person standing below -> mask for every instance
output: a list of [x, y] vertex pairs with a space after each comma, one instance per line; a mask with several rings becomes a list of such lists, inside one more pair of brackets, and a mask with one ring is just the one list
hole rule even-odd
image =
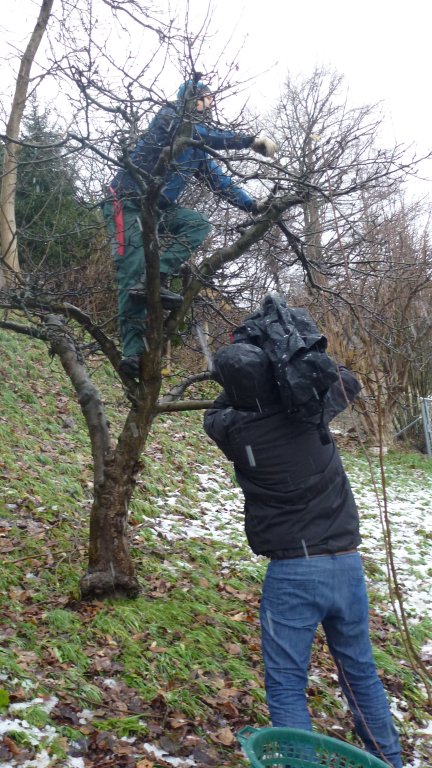
[[[232, 178], [223, 172], [206, 148], [216, 151], [251, 149], [266, 157], [273, 157], [277, 146], [271, 139], [261, 136], [239, 134], [232, 131], [215, 129], [211, 125], [211, 111], [213, 100], [209, 87], [202, 82], [189, 81], [180, 87], [176, 102], [166, 104], [153, 119], [130, 154], [130, 160], [142, 177], [142, 185], [151, 178], [163, 150], [171, 147], [186, 121], [191, 123], [191, 144], [185, 146], [170, 159], [157, 204], [160, 214], [158, 231], [162, 237], [167, 236], [170, 240], [160, 255], [160, 300], [164, 309], [175, 310], [182, 304], [182, 296], [169, 290], [169, 279], [202, 243], [210, 232], [211, 224], [201, 213], [178, 205], [177, 200], [194, 177], [200, 179], [213, 191], [238, 208], [247, 212], [258, 213], [261, 205], [244, 190], [234, 184]], [[139, 375], [140, 357], [144, 349], [145, 324], [147, 315], [146, 304], [145, 261], [141, 222], [140, 202], [142, 186], [128, 169], [120, 169], [109, 186], [109, 196], [102, 206], [103, 213], [111, 240], [118, 285], [118, 309], [123, 355], [119, 368], [126, 375], [135, 378]], [[187, 108], [191, 102], [194, 106], [190, 115]]]
[[[327, 424], [357, 396], [361, 387], [354, 375], [339, 365], [339, 380], [331, 385], [325, 398], [322, 417], [301, 420], [284, 410], [270, 360], [262, 348], [247, 343], [235, 343], [218, 351], [213, 360], [213, 376], [225, 389], [204, 416], [204, 430], [234, 465], [236, 476], [245, 498], [245, 526], [248, 542], [253, 551], [270, 559], [263, 587], [260, 614], [266, 697], [273, 726], [312, 730], [306, 698], [308, 668], [313, 640], [318, 624], [322, 624], [330, 651], [336, 664], [339, 681], [352, 713], [356, 730], [368, 751], [395, 768], [402, 768], [400, 745], [385, 693], [374, 663], [368, 625], [368, 601], [361, 559], [357, 549], [360, 541], [358, 513], [350, 485]], [[327, 432], [324, 440], [318, 428], [318, 420]]]

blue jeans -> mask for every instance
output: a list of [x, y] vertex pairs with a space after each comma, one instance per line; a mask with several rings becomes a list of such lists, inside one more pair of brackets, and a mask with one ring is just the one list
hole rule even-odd
[[306, 702], [307, 674], [313, 640], [318, 624], [322, 623], [329, 648], [337, 666], [339, 681], [352, 713], [356, 730], [368, 752], [388, 762], [393, 768], [402, 768], [402, 764], [398, 734], [394, 726], [384, 689], [376, 671], [368, 629], [368, 600], [360, 554], [354, 553], [270, 561], [264, 584], [260, 611], [266, 694], [273, 727], [288, 727], [311, 730], [312, 726]]

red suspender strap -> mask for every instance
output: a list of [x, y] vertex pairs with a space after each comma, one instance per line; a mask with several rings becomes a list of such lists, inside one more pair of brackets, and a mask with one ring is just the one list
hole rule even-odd
[[118, 256], [124, 256], [124, 225], [123, 212], [121, 200], [117, 198], [115, 190], [110, 186], [110, 192], [113, 198], [113, 215], [116, 233], [117, 244], [118, 248]]

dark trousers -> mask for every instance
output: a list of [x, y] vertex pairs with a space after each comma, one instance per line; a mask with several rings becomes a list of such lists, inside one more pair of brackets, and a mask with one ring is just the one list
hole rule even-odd
[[[145, 300], [138, 300], [129, 296], [129, 291], [145, 274], [145, 259], [142, 235], [140, 209], [134, 202], [126, 199], [106, 201], [102, 208], [112, 246], [112, 255], [115, 263], [118, 288], [118, 304], [119, 326], [122, 341], [124, 357], [141, 354], [144, 349], [144, 338], [147, 312]], [[210, 232], [210, 223], [199, 213], [190, 209], [174, 205], [163, 212], [159, 225], [159, 232], [163, 245], [160, 260], [160, 273], [169, 275], [177, 272], [179, 268], [201, 244]]]

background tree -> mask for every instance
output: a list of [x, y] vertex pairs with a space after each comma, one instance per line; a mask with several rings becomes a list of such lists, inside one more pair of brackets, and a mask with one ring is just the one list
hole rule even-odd
[[101, 223], [94, 208], [90, 210], [91, 200], [82, 200], [86, 194], [85, 183], [80, 190], [79, 183], [82, 172], [74, 157], [62, 145], [62, 137], [50, 123], [50, 116], [47, 110], [41, 113], [34, 98], [23, 120], [22, 147], [18, 160], [16, 206], [16, 221], [20, 247], [21, 267], [27, 273], [65, 272], [87, 260], [92, 251], [95, 232]]
[[[3, 154], [3, 171], [0, 198], [0, 238], [3, 266], [0, 270], [0, 287], [5, 284], [7, 279], [11, 279], [11, 273], [19, 272], [19, 264], [17, 246], [15, 214], [16, 181], [17, 177], [17, 164], [20, 146], [17, 142], [28, 93], [32, 64], [49, 21], [54, 0], [42, 0], [39, 15], [25, 51], [21, 59], [19, 71], [17, 77], [13, 101], [6, 127], [6, 138]], [[4, 265], [8, 268], [5, 272]]]
[[[313, 313], [321, 319], [335, 354], [355, 368], [361, 376], [367, 396], [362, 402], [363, 416], [368, 435], [377, 442], [381, 434], [389, 442], [395, 430], [393, 424], [401, 398], [413, 393], [410, 377], [415, 350], [408, 340], [412, 332], [418, 342], [423, 338], [427, 355], [429, 332], [423, 321], [424, 303], [430, 292], [430, 250], [424, 208], [417, 203], [406, 204], [403, 190], [407, 166], [401, 146], [386, 152], [379, 143], [380, 115], [374, 106], [355, 108], [347, 106], [341, 77], [324, 69], [316, 69], [308, 79], [287, 79], [278, 111], [271, 116], [287, 164], [307, 188], [308, 195], [288, 224], [300, 239], [294, 247], [302, 258], [306, 276], [306, 289], [303, 293], [303, 302], [310, 303]], [[272, 250], [279, 282], [288, 294], [292, 292], [293, 268], [287, 256], [290, 252], [280, 234], [280, 247]]]
[[372, 199], [365, 203], [364, 216], [357, 230], [362, 234], [353, 268], [351, 282], [344, 290], [344, 296], [351, 300], [352, 310], [349, 314], [341, 305], [338, 312], [339, 322], [336, 327], [345, 328], [346, 344], [351, 340], [348, 358], [361, 374], [366, 396], [363, 402], [363, 413], [371, 435], [378, 443], [381, 436], [390, 445], [397, 428], [410, 420], [412, 403], [430, 394], [431, 348], [431, 323], [424, 314], [431, 297], [431, 254], [430, 239], [421, 204], [415, 202], [408, 205], [400, 194], [387, 198], [374, 205]]

